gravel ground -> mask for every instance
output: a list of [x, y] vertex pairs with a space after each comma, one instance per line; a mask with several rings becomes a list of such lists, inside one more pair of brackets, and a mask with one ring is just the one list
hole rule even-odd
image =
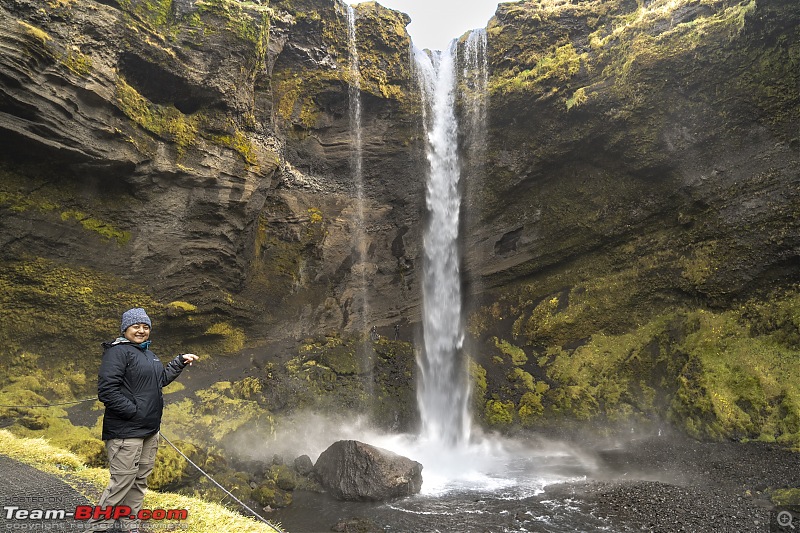
[[590, 481], [580, 485], [564, 485], [548, 487], [547, 492], [555, 496], [570, 496], [584, 502], [598, 516], [608, 519], [618, 531], [695, 532], [765, 533], [772, 531], [800, 531], [800, 513], [795, 512], [793, 526], [778, 527], [776, 519], [778, 510], [770, 503], [770, 490], [800, 486], [800, 454], [772, 445], [761, 443], [701, 443], [682, 437], [671, 436], [636, 440], [598, 452], [608, 472], [608, 480]]

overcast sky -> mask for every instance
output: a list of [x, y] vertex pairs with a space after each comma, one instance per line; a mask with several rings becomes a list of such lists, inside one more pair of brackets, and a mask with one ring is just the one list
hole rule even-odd
[[[409, 32], [415, 45], [420, 48], [425, 48], [441, 50], [445, 48], [452, 39], [460, 36], [471, 29], [484, 28], [495, 13], [499, 0], [378, 0], [379, 4], [392, 9], [406, 13], [411, 17], [412, 21], [408, 27]], [[351, 0], [352, 4], [361, 3]]]

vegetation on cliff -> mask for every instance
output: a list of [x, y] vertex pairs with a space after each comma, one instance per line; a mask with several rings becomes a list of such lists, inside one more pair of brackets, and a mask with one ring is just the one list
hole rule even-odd
[[[465, 247], [474, 285], [484, 289], [470, 318], [472, 371], [479, 394], [476, 410], [488, 424], [498, 427], [529, 425], [552, 427], [569, 420], [584, 426], [651, 426], [672, 422], [696, 438], [760, 439], [798, 446], [797, 343], [788, 337], [796, 317], [798, 219], [796, 188], [800, 141], [796, 128], [800, 89], [794, 83], [800, 73], [796, 2], [700, 1], [696, 2], [532, 2], [502, 5], [488, 29], [492, 71], [486, 177], [468, 185], [468, 230], [485, 236], [484, 228], [495, 228], [487, 241]], [[482, 256], [470, 250], [484, 246]]]

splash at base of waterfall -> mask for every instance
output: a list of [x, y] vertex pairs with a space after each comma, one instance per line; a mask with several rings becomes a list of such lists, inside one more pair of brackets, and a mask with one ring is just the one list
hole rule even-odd
[[592, 532], [609, 531], [608, 523], [595, 517], [589, 507], [576, 500], [553, 497], [544, 492], [546, 487], [561, 483], [578, 483], [597, 476], [598, 466], [591, 456], [564, 443], [538, 439], [524, 442], [493, 435], [453, 448], [443, 449], [438, 439], [430, 440], [415, 435], [377, 434], [363, 428], [339, 429], [354, 438], [408, 457], [423, 464], [421, 494], [389, 502], [361, 503], [335, 501], [327, 496], [313, 493], [296, 493], [292, 507], [278, 511], [273, 516], [295, 533], [316, 533], [327, 530], [344, 518], [359, 517], [378, 527], [369, 531], [405, 532], [500, 531], [508, 533], [522, 533], [532, 531], [562, 533], [578, 531]]
[[596, 469], [596, 465], [590, 457], [561, 443], [538, 439], [532, 445], [494, 435], [489, 438], [480, 438], [453, 448], [443, 448], [440, 441], [412, 435], [372, 435], [370, 440], [375, 445], [414, 459], [423, 465], [423, 484], [421, 494], [429, 496], [441, 496], [455, 492], [490, 492], [496, 495], [503, 493], [510, 497], [523, 498], [540, 493], [547, 484], [570, 480], [584, 476]]

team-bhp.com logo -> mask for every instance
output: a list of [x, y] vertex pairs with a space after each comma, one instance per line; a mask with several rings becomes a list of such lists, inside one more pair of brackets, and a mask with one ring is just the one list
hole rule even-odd
[[7, 505], [3, 507], [4, 517], [8, 520], [64, 520], [71, 518], [77, 521], [87, 521], [91, 519], [100, 520], [117, 520], [125, 518], [156, 521], [167, 520], [186, 520], [188, 516], [188, 510], [184, 509], [143, 509], [135, 514], [129, 506], [110, 506], [106, 507], [83, 505], [75, 507], [75, 511], [67, 511], [63, 509], [23, 509], [17, 506]]

